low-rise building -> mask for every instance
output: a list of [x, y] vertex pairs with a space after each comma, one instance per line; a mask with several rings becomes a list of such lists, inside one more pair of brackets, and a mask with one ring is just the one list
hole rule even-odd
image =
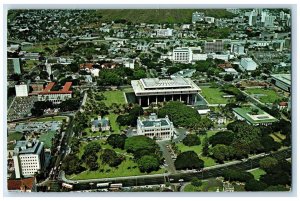
[[240, 63], [242, 68], [241, 70], [246, 71], [252, 71], [257, 70], [255, 69], [259, 66], [251, 59], [253, 58], [242, 58]]
[[36, 179], [35, 177], [29, 177], [31, 178], [15, 179], [8, 179], [7, 181], [7, 185], [8, 191], [13, 192], [37, 192]]
[[246, 121], [248, 124], [256, 126], [261, 125], [270, 125], [273, 123], [278, 121], [277, 119], [259, 108], [254, 106], [250, 107], [236, 108], [233, 108], [233, 113], [238, 120]]
[[94, 132], [99, 131], [109, 131], [110, 129], [109, 119], [107, 117], [103, 118], [101, 116], [97, 116], [99, 117], [95, 120], [93, 119], [91, 120], [92, 122], [91, 130]]
[[271, 82], [276, 86], [280, 88], [285, 91], [290, 92], [291, 90], [291, 74], [272, 74], [271, 77]]
[[72, 98], [72, 92], [70, 89], [72, 82], [66, 82], [62, 89], [53, 91], [52, 90], [55, 84], [56, 83], [52, 82], [48, 84], [42, 92], [38, 92], [38, 101], [50, 101], [54, 104], [59, 104], [64, 101], [70, 98]]
[[150, 138], [154, 138], [158, 140], [166, 140], [171, 139], [171, 138], [174, 134], [174, 128], [173, 124], [167, 116], [164, 118], [158, 118], [156, 114], [155, 113], [151, 113], [149, 117], [150, 118], [143, 118], [139, 117], [137, 121], [137, 135], [142, 135], [146, 136]]

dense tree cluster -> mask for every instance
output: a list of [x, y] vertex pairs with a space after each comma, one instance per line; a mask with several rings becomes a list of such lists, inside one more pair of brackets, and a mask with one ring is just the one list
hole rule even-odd
[[85, 162], [85, 163], [89, 168], [91, 170], [97, 170], [99, 166], [97, 161], [98, 159], [98, 155], [97, 155], [100, 150], [101, 150], [101, 146], [98, 142], [94, 141], [92, 142], [91, 142], [85, 146], [83, 156], [82, 154], [81, 160]]
[[124, 149], [126, 138], [127, 140], [127, 136], [122, 134], [123, 135], [117, 134], [111, 134], [107, 139], [108, 144], [110, 144], [113, 148], [117, 148]]
[[171, 120], [174, 124], [176, 126], [180, 126], [188, 128], [192, 128], [196, 130], [204, 130], [208, 129], [212, 126], [212, 122], [208, 118], [200, 116], [195, 109], [192, 108], [187, 106], [183, 103], [176, 101], [171, 101], [162, 107], [158, 115], [160, 117], [165, 117], [167, 114]]
[[110, 149], [104, 149], [101, 154], [100, 158], [102, 159], [102, 163], [107, 164], [111, 167], [116, 167], [120, 164], [121, 164], [124, 159], [123, 157], [118, 155], [114, 150]]
[[137, 105], [134, 105], [128, 112], [128, 114], [123, 115], [119, 115], [116, 120], [119, 125], [122, 126], [127, 126], [131, 125], [132, 126], [136, 126], [137, 122], [137, 118], [142, 114], [143, 114], [143, 110], [141, 106]]
[[139, 165], [139, 169], [143, 172], [149, 172], [154, 170], [158, 170], [161, 162], [161, 153], [159, 147], [156, 142], [152, 139], [144, 136], [136, 136], [128, 138], [127, 138], [125, 142], [125, 148], [129, 153], [133, 153], [134, 157], [134, 159]]
[[250, 180], [254, 179], [254, 177], [251, 173], [233, 169], [229, 169], [224, 171], [223, 176], [226, 181], [235, 181], [246, 182]]
[[177, 170], [193, 169], [197, 169], [199, 170], [203, 168], [204, 166], [204, 161], [199, 158], [197, 154], [193, 151], [185, 151], [187, 152], [183, 152], [178, 155], [174, 163]]
[[201, 142], [200, 141], [199, 137], [197, 135], [193, 134], [190, 134], [188, 135], [184, 138], [182, 142], [183, 142], [184, 145], [189, 146], [193, 146], [200, 145]]

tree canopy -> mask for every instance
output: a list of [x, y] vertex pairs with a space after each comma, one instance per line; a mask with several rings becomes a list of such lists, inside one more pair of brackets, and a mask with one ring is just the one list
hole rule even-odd
[[177, 170], [192, 169], [200, 169], [204, 167], [204, 161], [199, 158], [197, 154], [193, 151], [185, 151], [187, 152], [183, 152], [178, 155], [174, 163]]
[[193, 134], [190, 134], [188, 135], [184, 138], [182, 142], [183, 142], [183, 144], [187, 146], [191, 146], [200, 145], [201, 142], [200, 141], [199, 137], [197, 135]]

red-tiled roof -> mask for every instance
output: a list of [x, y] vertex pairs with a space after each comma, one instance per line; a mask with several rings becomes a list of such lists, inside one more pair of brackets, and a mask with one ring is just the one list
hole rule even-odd
[[287, 106], [289, 104], [286, 102], [280, 102], [279, 105], [282, 106]]
[[93, 63], [83, 63], [85, 64], [80, 64], [80, 68], [84, 68], [85, 70], [85, 68], [92, 69], [93, 67]]
[[8, 190], [21, 190], [32, 189], [35, 183], [35, 177], [30, 177], [32, 178], [18, 179], [12, 179], [8, 180]]
[[52, 87], [56, 84], [54, 82], [50, 82], [52, 83], [49, 83], [43, 91], [38, 93], [39, 94], [69, 94], [73, 92], [69, 90], [72, 84], [72, 82], [66, 82], [62, 89], [58, 91], [51, 91]]

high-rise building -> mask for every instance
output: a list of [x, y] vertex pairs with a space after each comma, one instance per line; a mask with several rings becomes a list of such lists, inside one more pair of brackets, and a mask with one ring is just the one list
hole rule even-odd
[[270, 27], [274, 26], [274, 22], [276, 18], [275, 16], [268, 16], [268, 14], [265, 18], [264, 26], [266, 27]]
[[14, 151], [13, 160], [14, 160], [15, 176], [17, 178], [21, 178], [21, 176], [28, 177], [34, 176], [35, 173], [44, 169], [45, 167], [45, 158], [44, 147], [43, 142], [39, 142], [38, 140], [33, 140], [31, 141], [17, 141]]
[[224, 44], [222, 40], [216, 40], [212, 41], [206, 41], [205, 44], [204, 50], [206, 53], [215, 52], [222, 52], [224, 48]]
[[8, 58], [7, 61], [7, 70], [8, 75], [15, 74], [20, 74], [22, 73], [21, 64], [20, 58]]
[[257, 13], [254, 11], [252, 11], [249, 16], [249, 20], [248, 24], [251, 26], [252, 26], [256, 25], [257, 19]]

